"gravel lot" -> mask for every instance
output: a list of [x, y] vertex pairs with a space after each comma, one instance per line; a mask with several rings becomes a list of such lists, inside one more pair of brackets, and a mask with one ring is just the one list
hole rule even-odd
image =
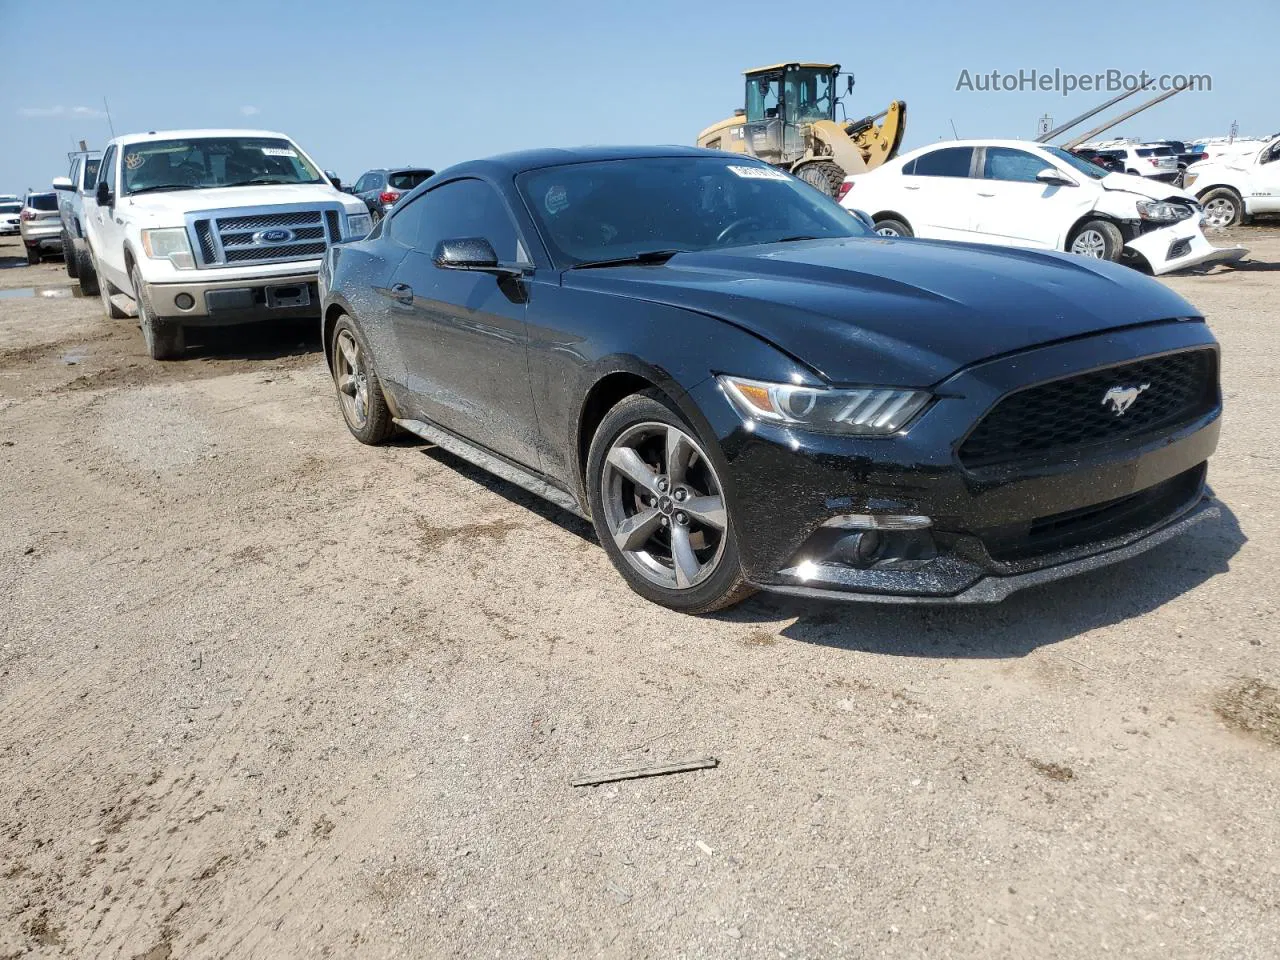
[[[0, 958], [598, 957], [1265, 958], [1280, 956], [1280, 641], [1277, 637], [1280, 229], [1238, 230], [1253, 258], [1238, 268], [1166, 280], [1205, 311], [1223, 344], [1228, 415], [1210, 480], [1227, 507], [1223, 520], [1127, 564], [977, 610], [864, 608], [756, 598], [727, 615], [693, 620], [647, 604], [625, 589], [585, 524], [418, 441], [365, 449], [345, 432], [312, 325], [216, 335], [180, 363], [151, 363], [132, 321], [106, 321], [96, 300], [12, 294], [32, 286], [69, 292], [61, 262], [26, 268], [15, 240], [0, 241], [0, 472]], [[718, 769], [582, 789], [568, 780], [591, 770], [701, 756], [719, 757]]]

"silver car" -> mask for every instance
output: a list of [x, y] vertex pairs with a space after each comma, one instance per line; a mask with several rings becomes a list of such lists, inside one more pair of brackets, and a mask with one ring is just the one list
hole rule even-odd
[[62, 253], [62, 224], [56, 194], [52, 192], [42, 193], [29, 193], [26, 197], [20, 215], [20, 231], [25, 248], [29, 265], [39, 264], [46, 253]]
[[23, 205], [19, 200], [0, 200], [0, 236], [7, 235], [17, 235], [20, 231], [20, 215]]

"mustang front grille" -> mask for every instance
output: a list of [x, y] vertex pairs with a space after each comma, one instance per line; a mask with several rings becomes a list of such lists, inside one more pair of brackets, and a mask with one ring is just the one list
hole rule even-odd
[[1105, 368], [1035, 386], [1010, 394], [995, 405], [958, 448], [962, 465], [971, 468], [1034, 458], [1070, 456], [1084, 447], [1143, 437], [1189, 423], [1212, 411], [1218, 402], [1217, 352], [1209, 349], [1196, 349]]

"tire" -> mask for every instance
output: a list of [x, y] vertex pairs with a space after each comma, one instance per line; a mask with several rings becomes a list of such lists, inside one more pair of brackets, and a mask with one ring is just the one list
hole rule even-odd
[[[592, 519], [598, 537], [614, 566], [634, 591], [654, 603], [688, 614], [703, 614], [733, 606], [755, 591], [744, 579], [736, 536], [714, 461], [704, 453], [708, 445], [660, 393], [652, 390], [626, 397], [605, 415], [591, 442], [585, 478]], [[674, 439], [680, 465], [672, 478], [668, 451]], [[691, 507], [701, 503], [702, 518]]]
[[77, 279], [78, 267], [77, 260], [75, 254], [74, 242], [68, 233], [64, 230], [61, 235], [64, 264], [65, 269], [69, 277], [72, 279]]
[[877, 234], [882, 236], [910, 238], [914, 236], [913, 232], [907, 223], [897, 219], [887, 218], [875, 221], [874, 228]]
[[39, 265], [41, 262], [41, 255], [39, 249], [28, 246], [26, 249], [27, 265], [32, 266]]
[[372, 445], [382, 444], [397, 431], [365, 338], [349, 316], [343, 314], [334, 326], [330, 345], [331, 369], [343, 418], [353, 436], [362, 443]]
[[1210, 190], [1199, 196], [1199, 200], [1204, 210], [1205, 226], [1224, 228], [1240, 225], [1244, 218], [1244, 203], [1239, 193], [1228, 187], [1219, 187]]
[[1092, 258], [1118, 262], [1122, 254], [1124, 245], [1123, 236], [1116, 225], [1106, 220], [1095, 219], [1088, 221], [1073, 233], [1067, 244], [1067, 252]]
[[162, 318], [155, 316], [137, 267], [130, 273], [138, 311], [138, 320], [149, 355], [152, 359], [160, 361], [181, 359], [185, 353], [185, 333], [181, 322], [170, 318]]
[[834, 162], [822, 160], [809, 163], [800, 168], [795, 175], [825, 195], [834, 198], [846, 175], [844, 170]]
[[99, 284], [92, 256], [86, 244], [82, 242], [74, 245], [74, 255], [77, 265], [77, 278], [82, 294], [89, 296], [95, 296], [99, 294]]

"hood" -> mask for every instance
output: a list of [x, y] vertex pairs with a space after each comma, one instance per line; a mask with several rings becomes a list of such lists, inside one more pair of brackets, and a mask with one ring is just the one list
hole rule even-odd
[[1100, 181], [1107, 190], [1123, 191], [1140, 195], [1149, 199], [1162, 200], [1195, 201], [1191, 195], [1171, 184], [1135, 175], [1111, 172]]
[[124, 198], [123, 202], [135, 216], [166, 225], [183, 226], [185, 215], [190, 212], [242, 207], [255, 207], [279, 204], [308, 203], [338, 203], [352, 213], [366, 213], [367, 209], [362, 201], [336, 190], [327, 184], [306, 184], [263, 185], [160, 192]]
[[834, 384], [931, 385], [978, 361], [1056, 341], [1157, 320], [1198, 315], [1195, 309], [1165, 286], [1126, 267], [1069, 255], [925, 240], [861, 237], [753, 246], [680, 254], [661, 265], [568, 270], [563, 277], [564, 286], [669, 305], [718, 317], [769, 341]]

